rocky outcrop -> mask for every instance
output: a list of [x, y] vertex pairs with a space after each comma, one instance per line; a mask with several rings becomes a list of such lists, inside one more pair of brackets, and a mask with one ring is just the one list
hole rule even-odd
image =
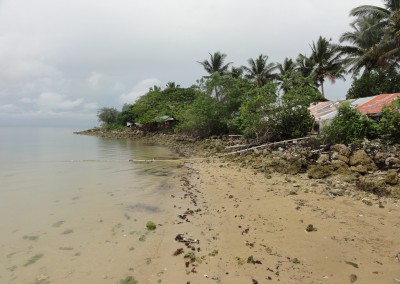
[[377, 169], [377, 167], [374, 162], [368, 155], [365, 151], [361, 149], [354, 152], [350, 157], [349, 161], [349, 165], [355, 168], [356, 170], [357, 166], [361, 166], [364, 170], [364, 168], [368, 171], [372, 171]]
[[[390, 195], [400, 197], [400, 182], [399, 178], [400, 168], [400, 150], [397, 144], [389, 144], [384, 141], [365, 141], [360, 145], [348, 145], [338, 144], [328, 147], [321, 145], [317, 139], [309, 139], [298, 143], [273, 145], [225, 156], [221, 159], [237, 162], [242, 167], [252, 168], [257, 172], [262, 172], [268, 177], [274, 172], [282, 174], [296, 175], [305, 173], [308, 178], [322, 180], [327, 178], [327, 183], [340, 184], [344, 182], [346, 185], [340, 186], [340, 192], [349, 191], [351, 187], [379, 195]], [[128, 129], [122, 132], [108, 131], [101, 129], [95, 129], [78, 134], [83, 134], [117, 138], [126, 138], [140, 140], [148, 143], [161, 144], [176, 150], [180, 155], [189, 156], [193, 155], [211, 157], [246, 148], [241, 146], [249, 142], [241, 138], [218, 137], [207, 139], [198, 139], [191, 137], [162, 133], [146, 134], [133, 129]], [[330, 187], [331, 194], [338, 195], [334, 188]]]
[[325, 178], [331, 175], [332, 175], [333, 169], [331, 165], [314, 165], [310, 166], [307, 172], [308, 177], [311, 178], [316, 179], [320, 179]]

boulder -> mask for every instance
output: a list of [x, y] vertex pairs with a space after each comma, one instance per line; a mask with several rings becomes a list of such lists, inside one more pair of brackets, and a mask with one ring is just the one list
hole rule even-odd
[[336, 174], [348, 174], [350, 172], [348, 164], [340, 160], [335, 160], [331, 162], [332, 167]]
[[349, 158], [345, 156], [340, 154], [337, 152], [333, 152], [331, 156], [331, 160], [338, 160], [342, 161], [346, 163], [349, 163]]
[[283, 173], [287, 173], [288, 165], [288, 163], [282, 159], [275, 157], [270, 160], [266, 161], [264, 165], [265, 169], [266, 172], [269, 173], [274, 172]]
[[347, 164], [349, 163], [349, 158], [343, 155], [340, 155], [340, 153], [337, 157], [338, 160], [342, 161]]
[[321, 154], [316, 162], [316, 163], [321, 165], [326, 164], [330, 162], [330, 158], [329, 154]]
[[366, 170], [376, 170], [377, 168], [373, 161], [364, 150], [358, 150], [352, 154], [350, 158], [349, 163], [352, 166], [360, 166], [358, 165], [364, 166], [368, 169]]
[[361, 190], [379, 195], [385, 195], [390, 194], [391, 190], [388, 188], [384, 179], [380, 179], [375, 176], [365, 176], [367, 177], [360, 178], [358, 182], [357, 183], [358, 188]]
[[305, 173], [307, 170], [308, 165], [306, 159], [304, 158], [299, 158], [295, 160], [290, 162], [288, 165], [287, 169], [287, 173], [290, 174], [294, 175], [300, 173]]
[[397, 171], [392, 169], [387, 171], [385, 179], [385, 182], [390, 185], [397, 185], [399, 183], [399, 179]]
[[307, 174], [309, 178], [318, 179], [325, 178], [331, 175], [332, 175], [333, 169], [331, 165], [313, 165], [311, 166], [310, 166], [307, 172]]
[[330, 147], [330, 150], [336, 152], [341, 155], [348, 157], [349, 157], [351, 153], [351, 149], [346, 146], [347, 145], [341, 144], [335, 144]]
[[399, 168], [400, 166], [400, 159], [392, 156], [385, 159], [385, 165], [389, 167], [395, 168]]
[[368, 168], [366, 166], [362, 165], [359, 165], [355, 166], [351, 166], [349, 169], [350, 171], [362, 174], [364, 174], [368, 173]]

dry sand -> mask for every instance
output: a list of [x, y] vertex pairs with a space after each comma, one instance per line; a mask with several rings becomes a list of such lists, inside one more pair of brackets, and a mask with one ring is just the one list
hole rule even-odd
[[[178, 178], [179, 185], [164, 203], [173, 208], [170, 217], [164, 216], [166, 221], [157, 231], [150, 242], [155, 245], [151, 263], [137, 269], [133, 274], [139, 283], [336, 283], [400, 283], [400, 263], [397, 255], [400, 251], [400, 210], [397, 202], [389, 199], [382, 200], [381, 206], [369, 206], [360, 201], [350, 197], [334, 197], [324, 194], [325, 185], [309, 180], [303, 176], [295, 176], [273, 175], [271, 179], [267, 179], [261, 174], [215, 161], [211, 163], [204, 162], [186, 163], [184, 175]], [[176, 240], [177, 235], [179, 240], [193, 242], [187, 245]], [[306, 228], [310, 225], [316, 230], [308, 232]]]

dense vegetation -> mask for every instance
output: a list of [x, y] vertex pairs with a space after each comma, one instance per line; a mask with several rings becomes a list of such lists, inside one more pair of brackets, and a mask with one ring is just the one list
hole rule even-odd
[[[342, 34], [337, 44], [321, 36], [310, 44], [310, 55], [300, 54], [295, 59], [287, 58], [281, 63], [269, 62], [267, 55], [261, 54], [257, 57], [248, 59], [248, 66], [236, 66], [231, 62], [226, 61], [227, 55], [218, 51], [209, 55], [209, 59], [197, 62], [204, 68], [206, 74], [189, 88], [183, 88], [170, 81], [165, 87], [155, 86], [131, 105], [125, 105], [120, 113], [112, 108], [103, 108], [99, 110], [98, 117], [107, 127], [124, 126], [128, 121], [143, 124], [162, 124], [165, 116], [175, 118], [178, 123], [168, 130], [200, 137], [227, 134], [243, 134], [247, 137], [256, 139], [260, 142], [287, 139], [304, 136], [312, 129], [313, 121], [308, 110], [310, 104], [324, 99], [324, 87], [327, 79], [333, 83], [338, 79], [343, 79], [346, 74], [351, 74], [353, 79], [352, 85], [347, 94], [347, 98], [359, 98], [384, 93], [391, 93], [400, 91], [399, 61], [400, 51], [400, 0], [384, 0], [384, 7], [364, 5], [353, 9], [350, 14], [355, 20], [350, 24], [351, 30]], [[324, 134], [328, 141], [337, 142], [350, 142], [359, 140], [365, 137], [372, 138], [384, 135], [399, 137], [400, 120], [398, 102], [385, 110], [381, 121], [375, 121], [363, 116], [348, 105], [343, 105], [339, 110], [339, 114]]]

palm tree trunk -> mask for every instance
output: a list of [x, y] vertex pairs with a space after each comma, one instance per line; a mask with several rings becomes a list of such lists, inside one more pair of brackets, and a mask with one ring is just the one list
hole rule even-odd
[[319, 82], [321, 83], [321, 92], [324, 99], [325, 97], [324, 92], [324, 88], [323, 81]]

